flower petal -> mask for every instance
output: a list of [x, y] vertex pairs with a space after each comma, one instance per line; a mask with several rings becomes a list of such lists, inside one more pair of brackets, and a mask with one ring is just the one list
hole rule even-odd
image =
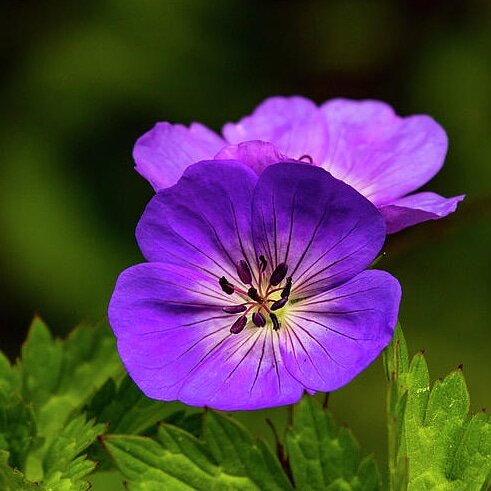
[[136, 163], [136, 169], [152, 186], [156, 191], [174, 185], [182, 175], [187, 166], [202, 160], [210, 159], [226, 144], [217, 134], [199, 123], [194, 123], [188, 128], [182, 125], [173, 125], [166, 122], [156, 123], [153, 128], [138, 139], [133, 150], [133, 156]]
[[346, 281], [360, 272], [370, 264], [380, 249], [385, 239], [385, 227], [383, 218], [374, 206], [354, 189], [333, 177], [322, 168], [298, 163], [280, 163], [268, 167], [260, 177], [254, 192], [253, 205], [253, 237], [257, 255], [264, 254], [268, 259], [269, 267], [273, 269], [280, 263], [288, 264], [288, 275], [293, 277], [293, 291], [296, 296], [308, 296]]
[[218, 278], [224, 275], [230, 280], [239, 281], [236, 268], [237, 261], [244, 259], [251, 265], [253, 256], [250, 227], [250, 213], [253, 188], [257, 180], [256, 174], [247, 166], [238, 162], [228, 161], [211, 161], [196, 164], [188, 167], [183, 176], [175, 186], [161, 191], [150, 201], [137, 227], [136, 235], [141, 250], [148, 261], [164, 262], [192, 265]]
[[407, 196], [395, 201], [388, 205], [381, 208], [380, 210], [386, 220], [387, 229], [387, 233], [395, 233], [407, 227], [429, 220], [434, 220], [445, 217], [452, 213], [456, 210], [458, 203], [464, 199], [466, 195], [461, 195], [450, 198], [445, 198], [432, 192], [423, 192]]
[[200, 368], [192, 372], [186, 379], [179, 393], [179, 399], [187, 404], [211, 407], [222, 410], [243, 410], [258, 409], [296, 403], [301, 397], [305, 388], [288, 372], [282, 361], [279, 346], [279, 333], [267, 327], [256, 327], [251, 324], [238, 335], [229, 335], [215, 352], [202, 361]]
[[249, 166], [257, 175], [261, 174], [268, 165], [289, 160], [289, 159], [280, 153], [271, 143], [255, 140], [227, 146], [220, 150], [215, 157], [216, 160], [237, 160]]
[[300, 382], [311, 390], [322, 391], [332, 391], [346, 384], [369, 365], [389, 342], [392, 337], [397, 318], [401, 294], [400, 286], [395, 278], [383, 271], [371, 270], [361, 273], [347, 283], [320, 295], [309, 298], [290, 307], [282, 327], [283, 333], [280, 345], [282, 357], [289, 372]]
[[230, 305], [230, 297], [220, 292], [208, 276], [192, 268], [158, 263], [134, 265], [120, 275], [109, 307], [109, 321], [118, 339], [119, 353], [130, 375], [147, 396], [162, 400], [180, 400], [189, 404], [227, 410], [250, 409], [293, 403], [301, 397], [304, 388], [285, 370], [280, 361], [278, 334], [269, 329], [248, 326], [238, 335], [230, 334], [230, 327], [237, 316], [224, 313], [221, 306]]
[[325, 103], [321, 108], [326, 120], [328, 131], [329, 147], [323, 166], [336, 177], [353, 186], [378, 206], [386, 204], [417, 189], [433, 177], [442, 167], [447, 149], [447, 138], [445, 132], [431, 117], [424, 115], [416, 115], [403, 118], [396, 115], [390, 106], [381, 102], [368, 100], [360, 101], [341, 99], [335, 99]]
[[324, 119], [318, 107], [311, 101], [302, 97], [274, 97], [267, 99], [256, 108], [252, 115], [244, 117], [237, 123], [227, 123], [223, 129], [223, 134], [227, 141], [233, 144], [251, 140], [261, 140], [274, 144], [280, 152], [292, 159], [298, 159], [307, 153], [316, 162], [321, 163], [326, 151], [326, 131]]
[[175, 386], [186, 367], [185, 362], [178, 359], [188, 347], [196, 343], [195, 350], [196, 356], [200, 356], [206, 352], [215, 341], [215, 336], [221, 336], [228, 332], [231, 316], [222, 311], [222, 307], [230, 304], [230, 298], [219, 290], [211, 278], [194, 268], [158, 263], [147, 263], [134, 266], [124, 271], [118, 279], [109, 307], [109, 321], [118, 340], [118, 351], [130, 375], [148, 396], [169, 400], [176, 399], [177, 390]]

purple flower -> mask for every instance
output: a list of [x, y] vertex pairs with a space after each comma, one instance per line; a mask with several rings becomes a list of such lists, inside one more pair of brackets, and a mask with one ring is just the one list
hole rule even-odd
[[320, 166], [356, 189], [378, 207], [385, 218], [389, 234], [420, 222], [441, 218], [454, 212], [463, 195], [446, 199], [432, 192], [411, 193], [429, 181], [442, 167], [447, 149], [447, 138], [443, 129], [428, 115], [416, 115], [403, 118], [396, 115], [389, 105], [373, 100], [358, 101], [339, 99], [330, 100], [318, 107], [310, 100], [300, 97], [274, 97], [264, 101], [254, 112], [237, 123], [228, 123], [223, 127], [223, 138], [202, 125], [194, 123], [189, 127], [160, 123], [138, 140], [133, 151], [137, 169], [157, 191], [175, 184], [187, 166], [200, 160], [211, 159], [240, 159], [259, 173], [268, 165], [283, 160], [301, 160]]
[[383, 217], [368, 200], [321, 168], [297, 163], [281, 163], [270, 166], [259, 176], [239, 161], [199, 162], [187, 168], [177, 184], [156, 194], [148, 205], [137, 227], [137, 241], [148, 262], [128, 268], [119, 277], [109, 307], [109, 319], [117, 338], [119, 353], [130, 375], [147, 396], [162, 400], [180, 400], [188, 404], [227, 410], [256, 409], [297, 402], [305, 391], [332, 391], [346, 384], [374, 360], [392, 337], [401, 296], [399, 283], [385, 271], [366, 270], [384, 243], [385, 229]]

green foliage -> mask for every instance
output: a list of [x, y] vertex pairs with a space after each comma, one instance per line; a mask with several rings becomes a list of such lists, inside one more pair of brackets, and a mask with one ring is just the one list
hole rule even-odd
[[[382, 487], [373, 457], [363, 457], [357, 442], [347, 427], [336, 427], [332, 415], [313, 398], [307, 396], [294, 406], [291, 421], [285, 431], [284, 444], [277, 442], [277, 455], [260, 439], [255, 438], [236, 420], [220, 412], [210, 411], [187, 413], [181, 410], [169, 414], [172, 405], [147, 398], [121, 369], [110, 330], [103, 327], [78, 327], [65, 340], [54, 339], [41, 319], [34, 319], [20, 359], [13, 367], [0, 352], [0, 489], [8, 491], [87, 491], [91, 486], [88, 479], [96, 470], [96, 461], [100, 462], [98, 475], [103, 476], [108, 467], [126, 480], [131, 490], [283, 490], [376, 491]], [[460, 367], [432, 387], [424, 355], [419, 352], [410, 362], [404, 337], [398, 325], [394, 339], [385, 352], [385, 366], [388, 379], [389, 483], [391, 490], [483, 491], [488, 486], [491, 473], [491, 423], [483, 412], [469, 416], [469, 396]]]
[[105, 432], [105, 426], [88, 420], [81, 410], [95, 392], [108, 378], [121, 372], [121, 367], [110, 331], [102, 327], [78, 327], [64, 340], [54, 339], [41, 319], [37, 318], [32, 323], [27, 340], [23, 346], [21, 359], [13, 367], [0, 353], [0, 448], [3, 452], [0, 489], [44, 489], [54, 491], [74, 490], [83, 491], [90, 487], [85, 478], [95, 468], [95, 463], [88, 460], [82, 452], [94, 442], [97, 436]]
[[0, 450], [0, 489], [3, 491], [42, 491], [42, 488], [36, 483], [31, 482], [26, 479], [23, 474], [16, 469], [14, 469], [8, 465], [8, 453]]
[[359, 445], [349, 429], [344, 427], [337, 429], [332, 418], [329, 413], [309, 397], [304, 397], [294, 410], [293, 425], [287, 435], [287, 447], [294, 481], [298, 489], [347, 491], [354, 490], [372, 491], [380, 488], [379, 479], [376, 464], [373, 458], [367, 457], [361, 459]]
[[146, 397], [128, 376], [125, 376], [118, 386], [113, 379], [108, 379], [95, 395], [86, 409], [88, 415], [97, 419], [97, 421], [107, 423], [111, 433], [140, 434], [147, 430], [165, 417], [168, 413], [167, 406], [161, 401], [154, 400]]
[[491, 423], [484, 413], [469, 416], [470, 400], [461, 367], [430, 387], [430, 377], [423, 353], [416, 354], [410, 363], [402, 331], [398, 328], [396, 335], [385, 353], [386, 372], [389, 379], [388, 411], [389, 445], [389, 468], [391, 489], [456, 491], [460, 490], [479, 491], [485, 488], [491, 475]]
[[248, 432], [233, 419], [215, 412], [206, 412], [203, 431], [204, 439], [200, 440], [181, 429], [168, 424], [160, 425], [155, 438], [121, 435], [104, 437], [104, 445], [125, 477], [129, 480], [131, 490], [157, 490], [164, 489], [187, 490], [191, 489], [204, 490], [287, 490], [292, 488], [276, 459], [262, 442], [254, 440]]

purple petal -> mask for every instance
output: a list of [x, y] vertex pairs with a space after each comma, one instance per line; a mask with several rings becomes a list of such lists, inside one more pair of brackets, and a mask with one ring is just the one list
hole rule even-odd
[[223, 410], [237, 410], [258, 409], [295, 403], [301, 398], [304, 388], [287, 370], [281, 358], [279, 343], [279, 333], [267, 327], [256, 327], [251, 323], [239, 335], [230, 334], [215, 351], [202, 361], [200, 368], [189, 374], [179, 393], [179, 399], [187, 404], [199, 406], [207, 406]]
[[140, 248], [148, 261], [166, 262], [191, 265], [218, 278], [224, 276], [230, 281], [239, 281], [236, 268], [237, 261], [245, 259], [251, 267], [253, 256], [250, 227], [250, 216], [252, 192], [257, 180], [256, 174], [244, 164], [228, 161], [213, 161], [198, 163], [187, 168], [183, 176], [175, 186], [161, 191], [150, 201], [137, 227], [136, 235]]
[[118, 350], [129, 374], [147, 396], [162, 400], [180, 400], [191, 405], [206, 406], [226, 410], [253, 409], [293, 403], [300, 399], [304, 388], [286, 371], [280, 359], [278, 335], [269, 329], [253, 327], [251, 323], [239, 335], [230, 334], [230, 328], [237, 316], [224, 313], [221, 307], [231, 300], [219, 291], [209, 277], [195, 269], [173, 265], [153, 263], [137, 265], [123, 272], [118, 280], [109, 308], [109, 320], [118, 340]]
[[[202, 339], [195, 347], [196, 356], [202, 356], [215, 341], [215, 336], [226, 335], [235, 316], [223, 312], [221, 307], [232, 304], [230, 298], [219, 290], [212, 278], [196, 269], [187, 267], [165, 264], [154, 263], [137, 265], [126, 270], [119, 276], [109, 307], [109, 321], [117, 337], [119, 353], [130, 375], [148, 396], [169, 400], [175, 399], [177, 394], [175, 384], [179, 381], [180, 375], [192, 361], [185, 360], [179, 361], [180, 371], [173, 365], [188, 347]], [[167, 388], [159, 392], [159, 386]]]
[[307, 153], [315, 162], [322, 163], [326, 150], [326, 130], [324, 118], [316, 105], [310, 100], [298, 96], [294, 97], [274, 97], [267, 99], [256, 108], [252, 115], [245, 117], [235, 124], [230, 122], [223, 127], [223, 134], [226, 140], [233, 144], [253, 140], [260, 140], [272, 143], [283, 154], [292, 159], [298, 159]]
[[353, 186], [378, 206], [386, 204], [417, 189], [433, 177], [442, 167], [447, 148], [447, 138], [445, 132], [431, 117], [424, 115], [416, 115], [403, 118], [396, 115], [391, 107], [384, 103], [376, 101], [355, 101], [343, 99], [335, 99], [325, 103], [321, 108], [326, 120], [328, 131], [329, 148], [323, 166], [335, 176]]
[[395, 201], [388, 205], [379, 209], [385, 218], [387, 227], [387, 233], [395, 233], [407, 227], [426, 221], [442, 218], [456, 211], [458, 203], [464, 199], [465, 195], [461, 195], [450, 198], [445, 198], [434, 193], [428, 192], [423, 192], [407, 196]]
[[327, 292], [299, 302], [291, 307], [282, 327], [284, 335], [281, 339], [280, 350], [287, 369], [298, 381], [311, 390], [320, 391], [332, 391], [346, 384], [369, 365], [389, 342], [392, 337], [397, 318], [401, 294], [400, 286], [396, 279], [382, 271], [372, 270], [362, 272], [348, 282]]
[[133, 156], [136, 163], [136, 169], [144, 178], [148, 180], [156, 191], [174, 185], [180, 178], [187, 166], [202, 160], [211, 159], [226, 143], [215, 133], [199, 123], [194, 123], [188, 128], [182, 125], [173, 125], [166, 122], [156, 124], [153, 128], [138, 139], [134, 147]]
[[270, 143], [259, 141], [249, 141], [240, 143], [237, 145], [229, 145], [220, 150], [214, 158], [218, 160], [237, 160], [247, 165], [253, 169], [256, 174], [260, 175], [268, 165], [288, 160], [288, 158], [283, 155]]
[[306, 296], [332, 287], [345, 281], [359, 273], [371, 263], [380, 249], [385, 239], [385, 227], [383, 217], [371, 203], [351, 187], [334, 178], [326, 171], [318, 167], [297, 163], [282, 163], [269, 166], [260, 177], [254, 192], [253, 205], [253, 236], [257, 256], [264, 254], [267, 258], [271, 271], [284, 261], [288, 266], [288, 275], [293, 277], [293, 292], [298, 296]]

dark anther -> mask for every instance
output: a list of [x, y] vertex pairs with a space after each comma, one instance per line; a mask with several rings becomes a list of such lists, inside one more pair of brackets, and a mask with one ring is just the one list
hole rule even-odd
[[244, 260], [239, 260], [236, 266], [237, 272], [237, 273], [241, 281], [245, 284], [251, 284], [252, 282], [252, 275], [249, 267], [246, 261]]
[[270, 318], [273, 324], [273, 328], [275, 331], [279, 330], [280, 326], [280, 323], [277, 317], [274, 313], [271, 313], [270, 316]]
[[234, 289], [233, 287], [223, 275], [219, 280], [219, 285], [220, 283], [221, 288], [225, 293], [229, 295], [233, 294], [235, 290]]
[[262, 302], [263, 300], [259, 295], [257, 289], [253, 287], [252, 287], [248, 289], [247, 293], [249, 297], [253, 300], [258, 302]]
[[313, 160], [311, 156], [307, 154], [305, 154], [301, 156], [297, 159], [300, 161], [304, 160], [308, 160], [310, 164], [313, 164]]
[[284, 263], [280, 263], [274, 270], [271, 276], [270, 280], [270, 284], [273, 286], [277, 286], [284, 279], [286, 275], [288, 270], [288, 266]]
[[279, 300], [274, 302], [271, 306], [270, 309], [274, 311], [281, 309], [283, 307], [284, 307], [288, 300], [288, 297], [284, 297]]
[[260, 263], [259, 270], [261, 273], [265, 271], [267, 266], [267, 261], [264, 255], [260, 255], [259, 258]]
[[253, 312], [252, 319], [253, 323], [258, 327], [264, 327], [266, 324], [266, 320], [264, 316], [259, 312], [255, 312], [254, 314]]
[[288, 298], [291, 292], [292, 282], [292, 277], [288, 277], [286, 281], [286, 285], [281, 292], [281, 297], [284, 298]]
[[234, 314], [240, 313], [245, 311], [246, 310], [246, 306], [244, 305], [230, 305], [232, 306], [227, 306], [222, 308], [223, 311], [227, 313]]
[[237, 334], [241, 332], [244, 328], [247, 323], [247, 317], [245, 316], [241, 316], [234, 322], [229, 331], [233, 334]]

